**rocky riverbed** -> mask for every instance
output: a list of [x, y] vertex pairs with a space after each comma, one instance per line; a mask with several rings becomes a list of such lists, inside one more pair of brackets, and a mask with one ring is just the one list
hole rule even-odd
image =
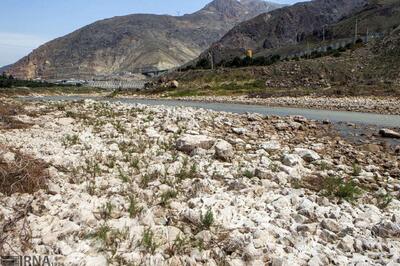
[[[170, 99], [210, 102], [230, 103], [251, 104], [263, 105], [273, 107], [292, 107], [312, 109], [347, 111], [372, 113], [385, 114], [400, 115], [400, 99], [395, 97], [369, 97], [365, 96], [359, 97], [314, 97], [310, 96], [294, 97], [278, 97], [264, 98], [250, 97], [244, 95], [240, 96], [210, 96], [176, 97]], [[161, 98], [165, 99], [166, 98], [159, 95], [153, 96], [146, 96], [146, 98]]]
[[400, 152], [382, 145], [374, 144], [355, 145], [345, 142], [329, 125], [299, 117], [280, 117], [251, 114], [240, 115], [193, 108], [114, 104], [87, 100], [78, 102], [26, 103], [24, 108], [30, 112], [24, 115], [13, 114], [14, 119], [29, 126], [11, 129], [3, 127], [0, 137], [2, 166], [16, 164], [17, 153], [30, 154], [30, 158], [43, 160], [48, 166], [46, 187], [30, 193], [15, 193], [2, 189], [0, 196], [0, 251], [1, 255], [30, 254], [48, 255], [66, 265], [398, 265], [400, 261]]

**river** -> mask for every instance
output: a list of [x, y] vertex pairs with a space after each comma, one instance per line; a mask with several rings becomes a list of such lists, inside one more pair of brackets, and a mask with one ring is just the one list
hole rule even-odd
[[119, 102], [129, 104], [164, 105], [165, 106], [179, 106], [208, 109], [210, 110], [228, 112], [241, 114], [246, 113], [257, 113], [265, 115], [290, 116], [299, 115], [310, 119], [322, 121], [327, 120], [331, 121], [334, 125], [335, 129], [343, 136], [355, 142], [367, 143], [384, 141], [392, 145], [400, 145], [400, 140], [392, 139], [384, 139], [377, 136], [378, 129], [383, 127], [396, 128], [400, 128], [400, 116], [396, 115], [388, 115], [368, 113], [340, 111], [323, 110], [299, 108], [281, 107], [271, 107], [259, 105], [255, 105], [228, 103], [211, 103], [195, 101], [185, 101], [165, 99], [146, 99], [124, 98], [111, 98], [84, 96], [28, 96], [20, 98], [29, 101], [75, 101], [89, 99], [100, 101]]

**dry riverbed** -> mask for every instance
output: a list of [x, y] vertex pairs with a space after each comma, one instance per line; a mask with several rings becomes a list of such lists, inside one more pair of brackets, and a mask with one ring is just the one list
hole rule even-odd
[[[161, 95], [147, 95], [143, 98], [163, 99], [170, 99], [188, 101], [231, 103], [262, 105], [273, 107], [290, 107], [327, 110], [347, 111], [373, 113], [383, 114], [400, 115], [400, 99], [396, 97], [369, 97], [365, 96], [359, 97], [314, 97], [310, 96], [294, 97], [282, 97], [260, 98], [255, 98], [243, 95], [241, 96], [196, 96], [174, 97], [164, 97]], [[138, 99], [143, 97], [137, 95]], [[122, 97], [130, 97], [128, 96], [119, 96]]]
[[339, 265], [397, 265], [400, 261], [400, 158], [399, 151], [377, 144], [354, 145], [345, 141], [334, 132], [331, 125], [308, 120], [302, 117], [280, 117], [251, 114], [242, 115], [180, 107], [166, 107], [97, 102], [90, 100], [75, 102], [24, 103], [24, 106], [13, 107], [16, 102], [3, 100], [0, 142], [0, 255], [31, 254], [49, 255], [66, 265]]

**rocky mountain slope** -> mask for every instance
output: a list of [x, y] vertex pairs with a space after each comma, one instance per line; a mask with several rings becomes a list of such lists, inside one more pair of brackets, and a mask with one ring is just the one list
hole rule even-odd
[[[369, 43], [352, 44], [348, 48], [335, 50], [330, 54], [307, 58], [294, 58], [290, 60], [283, 60], [271, 65], [256, 65], [236, 68], [218, 67], [214, 70], [208, 69], [196, 69], [170, 73], [164, 79], [169, 80], [178, 80], [180, 88], [166, 91], [162, 88], [157, 90], [165, 96], [180, 97], [194, 96], [239, 95], [251, 95], [251, 99], [245, 99], [246, 103], [258, 103], [258, 99], [252, 97], [272, 98], [271, 99], [263, 99], [263, 103], [272, 104], [270, 100], [276, 105], [281, 103], [276, 101], [276, 97], [296, 96], [329, 96], [329, 105], [336, 105], [331, 97], [356, 96], [383, 96], [396, 98], [400, 96], [400, 25], [381, 38], [371, 39]], [[304, 104], [300, 103], [301, 107], [309, 107], [315, 105], [308, 102]], [[338, 105], [343, 105], [344, 98], [340, 98]], [[273, 51], [283, 50], [287, 48], [275, 49]], [[285, 101], [285, 105], [293, 105]], [[323, 108], [327, 109], [326, 102]], [[377, 105], [373, 108], [376, 112]], [[299, 107], [298, 103], [294, 104]]]
[[11, 69], [9, 68], [13, 65], [7, 65], [0, 67], [0, 74], [1, 74], [9, 69]]
[[[267, 13], [262, 14], [250, 20], [241, 23], [228, 32], [221, 40], [213, 44], [210, 49], [213, 53], [216, 62], [244, 54], [245, 49], [251, 49], [257, 51], [264, 49], [269, 49], [297, 43], [315, 31], [320, 29], [325, 25], [329, 25], [337, 22], [341, 19], [363, 8], [369, 2], [366, 0], [313, 0], [315, 1], [300, 3], [292, 6], [286, 7]], [[207, 51], [203, 55], [203, 57], [209, 52]]]
[[165, 15], [138, 14], [112, 18], [96, 22], [65, 36], [52, 41], [38, 48], [15, 64], [9, 72], [15, 76], [22, 78], [66, 78], [91, 77], [95, 75], [107, 75], [112, 73], [131, 72], [159, 69], [168, 69], [194, 59], [213, 42], [219, 39], [236, 24], [264, 12], [270, 11], [282, 6], [260, 0], [215, 0], [196, 13], [186, 15], [178, 17]]

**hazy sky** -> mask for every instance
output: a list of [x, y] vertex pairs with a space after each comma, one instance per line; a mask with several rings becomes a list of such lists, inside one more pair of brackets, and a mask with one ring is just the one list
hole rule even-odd
[[[181, 15], [187, 13], [191, 13], [201, 8], [212, 0], [1, 0], [0, 25], [0, 66], [13, 63], [43, 43], [71, 32], [81, 27], [98, 20], [111, 17], [136, 13], [147, 13], [162, 14]], [[277, 0], [274, 2], [289, 4], [299, 1], [293, 0]]]

